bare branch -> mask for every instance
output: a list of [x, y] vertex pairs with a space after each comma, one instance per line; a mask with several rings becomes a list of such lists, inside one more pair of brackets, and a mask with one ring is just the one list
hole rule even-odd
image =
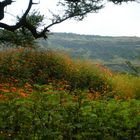
[[0, 3], [0, 19], [1, 21], [4, 17], [4, 9], [7, 5], [11, 5], [13, 3], [11, 2], [15, 2], [11, 0], [6, 0], [1, 2]]
[[31, 8], [34, 3], [33, 4], [32, 0], [30, 0], [29, 3], [28, 7], [24, 14], [20, 20], [16, 25], [9, 25], [4, 23], [0, 23], [0, 27], [10, 31], [14, 31], [22, 27], [22, 25], [23, 27], [26, 22], [24, 21], [26, 21], [26, 17], [28, 14]]

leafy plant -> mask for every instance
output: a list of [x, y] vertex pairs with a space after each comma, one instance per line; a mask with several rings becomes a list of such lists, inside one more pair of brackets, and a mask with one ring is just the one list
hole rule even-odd
[[0, 135], [1, 139], [17, 139], [38, 140], [47, 139], [51, 140], [55, 139], [66, 140], [86, 140], [93, 139], [97, 140], [102, 139], [114, 139], [118, 140], [123, 139], [131, 139], [138, 140], [140, 137], [140, 126], [139, 128], [140, 120], [140, 114], [139, 110], [140, 104], [139, 100], [120, 101], [116, 100], [105, 101], [96, 100], [92, 100], [87, 97], [87, 94], [79, 90], [76, 90], [71, 94], [65, 90], [56, 90], [55, 87], [48, 85], [40, 86], [35, 84], [35, 90], [30, 94], [26, 97], [21, 97], [19, 98], [18, 94], [12, 93], [4, 94], [3, 96], [5, 100], [0, 100], [0, 110], [1, 108], [0, 117], [0, 127], [1, 133]]

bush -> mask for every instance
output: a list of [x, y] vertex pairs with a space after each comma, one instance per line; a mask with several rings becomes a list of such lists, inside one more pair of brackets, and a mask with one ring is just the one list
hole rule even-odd
[[15, 139], [38, 140], [47, 140], [45, 139], [54, 140], [54, 139], [61, 140], [107, 140], [111, 139], [120, 140], [140, 140], [140, 114], [139, 110], [140, 106], [140, 102], [137, 100], [122, 101], [112, 100], [109, 101], [91, 100], [87, 97], [87, 93], [83, 93], [82, 91], [78, 90], [70, 94], [65, 90], [57, 90], [49, 85], [43, 86], [35, 85], [35, 91], [31, 94], [26, 97], [22, 98], [17, 95], [19, 94], [11, 93], [3, 95], [3, 100], [0, 100], [0, 129], [1, 133], [0, 136], [1, 140]]
[[140, 103], [139, 98], [140, 88], [139, 83], [140, 78], [128, 75], [115, 74], [109, 71], [108, 69], [101, 65], [96, 65], [88, 61], [83, 62], [78, 60], [73, 60], [64, 54], [58, 54], [55, 52], [19, 48], [21, 49], [14, 49], [0, 52], [0, 127], [0, 140], [47, 140], [45, 139], [53, 140], [57, 139], [58, 140], [140, 140]]
[[34, 83], [41, 84], [45, 84], [49, 82], [47, 81], [54, 80], [66, 80], [70, 86], [72, 91], [73, 90], [78, 88], [81, 89], [86, 89], [91, 88], [102, 93], [104, 93], [105, 88], [109, 84], [106, 79], [101, 75], [102, 71], [101, 71], [94, 65], [90, 63], [71, 60], [69, 57], [63, 54], [59, 54], [55, 52], [49, 51], [37, 51], [30, 49], [24, 49], [20, 48], [22, 49], [17, 49], [6, 52], [0, 52], [0, 57], [1, 55], [0, 62], [0, 73], [1, 73], [0, 77], [3, 82], [9, 81], [13, 82], [13, 78], [19, 81], [19, 86], [20, 84], [22, 85], [27, 82], [29, 83], [36, 84]]
[[22, 86], [26, 83], [35, 84], [47, 84], [53, 81], [56, 85], [59, 83], [63, 82], [69, 85], [69, 90], [74, 91], [75, 89], [79, 89], [83, 90], [87, 89], [95, 95], [98, 94], [102, 96], [106, 96], [108, 98], [123, 98], [127, 99], [132, 98], [140, 99], [140, 78], [135, 76], [120, 74], [115, 74], [105, 67], [101, 65], [96, 65], [89, 61], [85, 61], [73, 60], [69, 57], [63, 53], [53, 51], [35, 50], [26, 48], [22, 48], [18, 49], [14, 49], [6, 51], [0, 51], [0, 83], [7, 83], [11, 82], [13, 84], [14, 82], [16, 86]]

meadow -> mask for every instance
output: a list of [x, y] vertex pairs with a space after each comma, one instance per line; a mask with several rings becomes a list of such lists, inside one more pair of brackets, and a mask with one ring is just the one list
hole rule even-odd
[[17, 49], [9, 49], [0, 51], [0, 139], [3, 140], [140, 140], [140, 77], [128, 74], [122, 74], [113, 72], [101, 64], [96, 64], [91, 61], [78, 60], [72, 60], [69, 56], [62, 52], [57, 52], [49, 50], [46, 51], [42, 50], [37, 50], [26, 48], [21, 48]]

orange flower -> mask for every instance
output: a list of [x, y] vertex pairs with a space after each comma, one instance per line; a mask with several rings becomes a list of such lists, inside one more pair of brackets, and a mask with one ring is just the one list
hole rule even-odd
[[55, 94], [55, 92], [47, 92], [47, 94]]
[[60, 91], [61, 91], [65, 90], [62, 88], [57, 89]]
[[13, 82], [18, 83], [20, 81], [16, 79], [15, 78]]
[[18, 90], [14, 87], [12, 87], [11, 90], [11, 92], [16, 92]]
[[0, 99], [3, 99], [3, 95], [1, 93], [0, 95]]
[[100, 92], [96, 92], [95, 97], [97, 99], [99, 99], [101, 95], [101, 93]]
[[33, 90], [34, 89], [30, 88], [29, 87], [28, 92], [33, 92]]
[[29, 96], [25, 93], [23, 92], [22, 92], [20, 92], [20, 96], [25, 98]]
[[121, 98], [121, 97], [117, 95], [113, 98], [115, 98], [115, 100], [120, 100]]
[[88, 99], [92, 100], [93, 98], [94, 100], [94, 96], [93, 93], [88, 93]]
[[23, 86], [26, 88], [31, 88], [32, 86], [28, 83], [27, 83]]
[[3, 84], [0, 84], [0, 89], [4, 88], [3, 87]]
[[19, 93], [21, 97], [27, 97], [28, 96], [26, 92], [22, 89], [19, 89]]
[[1, 91], [7, 93], [11, 91], [7, 89], [1, 89]]

